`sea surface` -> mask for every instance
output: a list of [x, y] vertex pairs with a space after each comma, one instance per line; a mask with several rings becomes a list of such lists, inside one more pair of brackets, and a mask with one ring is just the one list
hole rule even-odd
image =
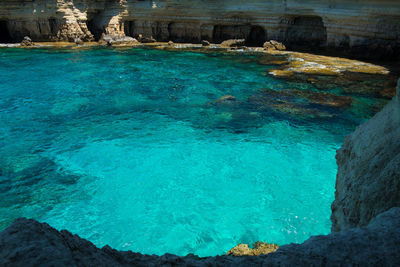
[[[238, 55], [218, 53], [172, 52], [137, 48], [133, 49], [32, 49], [0, 49], [0, 230], [4, 229], [16, 218], [24, 216], [48, 223], [59, 230], [67, 229], [101, 247], [107, 244], [117, 249], [161, 255], [167, 252], [182, 255], [193, 253], [202, 256], [222, 254], [239, 243], [253, 243], [260, 240], [280, 244], [303, 241], [312, 235], [330, 233], [330, 206], [333, 201], [336, 171], [335, 154], [345, 136], [374, 113], [370, 108], [371, 98], [354, 95], [351, 107], [340, 109], [316, 108], [326, 115], [318, 116], [305, 112], [304, 116], [259, 106], [260, 102], [250, 102], [267, 88], [271, 90], [289, 89], [319, 91], [308, 83], [277, 79], [267, 73], [275, 66], [258, 64], [258, 55]], [[325, 91], [340, 95], [340, 89], [331, 87]], [[218, 101], [224, 95], [233, 95], [234, 99]]]

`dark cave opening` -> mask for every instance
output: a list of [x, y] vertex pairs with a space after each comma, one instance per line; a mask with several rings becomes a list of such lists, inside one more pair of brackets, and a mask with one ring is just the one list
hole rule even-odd
[[213, 31], [213, 41], [217, 43], [219, 43], [225, 40], [232, 39], [246, 39], [249, 35], [251, 27], [250, 25], [215, 25]]
[[101, 13], [99, 12], [97, 13], [90, 13], [88, 14], [87, 27], [94, 37], [95, 41], [98, 41], [101, 37], [104, 32], [104, 28], [101, 25]]
[[261, 47], [262, 47], [267, 38], [265, 30], [260, 26], [252, 26], [250, 30], [250, 32], [247, 38], [246, 39], [246, 43], [248, 46]]
[[11, 43], [13, 41], [9, 31], [8, 25], [8, 21], [6, 21], [2, 20], [1, 22], [0, 20], [0, 43]]
[[135, 22], [133, 21], [124, 21], [124, 32], [126, 36], [134, 37], [138, 37], [136, 36], [135, 35]]
[[326, 28], [321, 17], [317, 16], [295, 16], [285, 20], [288, 24], [285, 40], [290, 46], [297, 47], [320, 47], [326, 44], [327, 39], [327, 35]]
[[57, 20], [53, 18], [52, 18], [48, 20], [50, 29], [50, 35], [55, 37], [56, 35], [57, 37], [58, 29], [57, 24]]

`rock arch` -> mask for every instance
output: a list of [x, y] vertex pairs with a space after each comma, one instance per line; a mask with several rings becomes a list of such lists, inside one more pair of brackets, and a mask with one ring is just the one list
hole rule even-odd
[[101, 12], [94, 12], [92, 13], [88, 13], [87, 17], [87, 21], [86, 24], [88, 29], [93, 36], [96, 41], [98, 41], [101, 37], [101, 36], [105, 31], [104, 27], [102, 25], [102, 21], [103, 17]]
[[249, 34], [246, 39], [246, 43], [249, 47], [250, 46], [262, 47], [264, 43], [267, 39], [267, 36], [265, 31], [263, 27], [259, 26], [251, 26]]

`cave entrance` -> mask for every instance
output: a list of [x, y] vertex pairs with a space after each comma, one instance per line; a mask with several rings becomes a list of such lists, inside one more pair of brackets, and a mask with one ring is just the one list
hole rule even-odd
[[50, 35], [54, 37], [56, 37], [58, 32], [57, 20], [54, 18], [52, 18], [48, 20], [50, 29]]
[[246, 40], [246, 44], [249, 46], [260, 47], [262, 47], [264, 43], [266, 40], [266, 34], [264, 29], [260, 26], [252, 26], [250, 30], [250, 32]]
[[97, 12], [99, 13], [89, 13], [88, 16], [87, 25], [88, 29], [92, 34], [94, 37], [95, 41], [98, 41], [101, 37], [101, 36], [104, 32], [104, 27], [102, 26], [102, 22], [101, 17], [102, 19], [101, 12]]
[[126, 36], [134, 37], [138, 37], [136, 36], [135, 35], [135, 22], [133, 21], [124, 21], [124, 32]]
[[288, 22], [289, 25], [287, 29], [286, 36], [286, 42], [293, 46], [306, 47], [319, 47], [325, 44], [327, 40], [327, 35], [326, 28], [321, 17], [317, 16], [297, 16], [289, 19]]
[[213, 31], [213, 42], [219, 43], [225, 40], [232, 39], [247, 39], [250, 33], [251, 27], [250, 25], [215, 25]]
[[3, 21], [5, 20], [1, 21], [0, 22], [0, 43], [11, 43], [13, 41], [9, 31], [8, 25], [8, 21]]

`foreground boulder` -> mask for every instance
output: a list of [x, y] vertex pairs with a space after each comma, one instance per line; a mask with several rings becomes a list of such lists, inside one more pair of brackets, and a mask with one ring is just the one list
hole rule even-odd
[[18, 219], [10, 226], [0, 233], [0, 266], [380, 266], [400, 266], [400, 254], [398, 249], [400, 242], [400, 208], [393, 208], [388, 211], [379, 215], [365, 228], [356, 228], [323, 236], [314, 236], [302, 244], [293, 244], [281, 246], [276, 252], [264, 255], [235, 257], [230, 255], [202, 258], [190, 254], [184, 257], [167, 254], [161, 256], [140, 254], [129, 251], [118, 251], [106, 246], [100, 249], [95, 246], [90, 242], [66, 231], [58, 231], [46, 224], [23, 218]]
[[397, 88], [397, 95], [378, 113], [371, 119], [357, 128], [355, 132], [346, 138], [341, 148], [336, 155], [338, 166], [338, 171], [336, 185], [335, 200], [332, 205], [332, 230], [337, 231], [354, 227], [365, 226], [378, 214], [387, 210], [395, 206], [400, 206], [400, 86], [400, 79]]

